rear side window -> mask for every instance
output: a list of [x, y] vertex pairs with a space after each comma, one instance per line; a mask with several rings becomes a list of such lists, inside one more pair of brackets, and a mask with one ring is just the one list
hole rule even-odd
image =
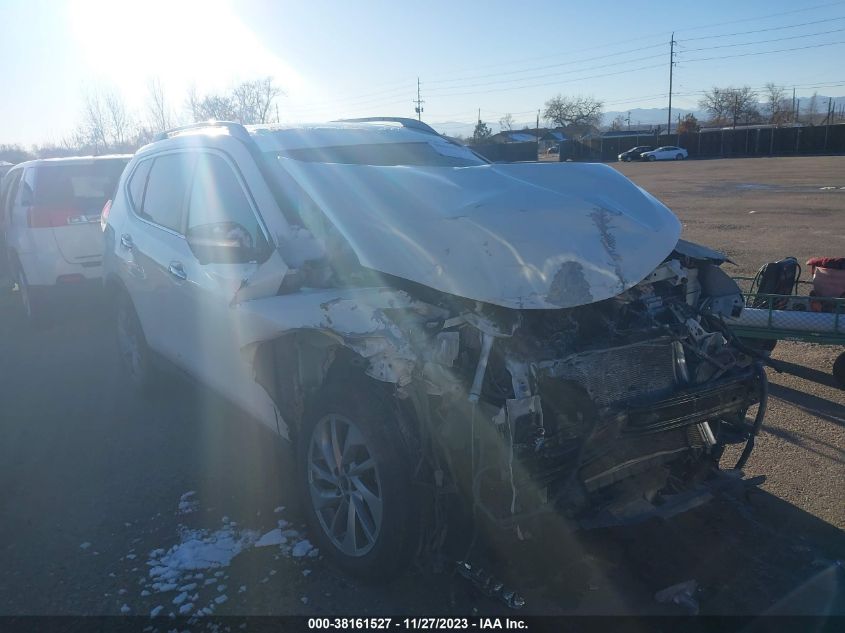
[[144, 193], [150, 169], [152, 165], [152, 160], [144, 160], [139, 163], [132, 174], [127, 189], [132, 207], [136, 212], [141, 212]]
[[67, 164], [45, 165], [38, 167], [36, 176], [33, 203], [36, 207], [71, 209], [82, 214], [98, 214], [107, 200], [111, 198], [121, 174], [126, 164], [126, 160], [101, 160], [88, 164]]
[[156, 157], [150, 170], [140, 215], [152, 222], [161, 226], [181, 233], [182, 229], [183, 205], [194, 161], [194, 156], [187, 153], [176, 153]]

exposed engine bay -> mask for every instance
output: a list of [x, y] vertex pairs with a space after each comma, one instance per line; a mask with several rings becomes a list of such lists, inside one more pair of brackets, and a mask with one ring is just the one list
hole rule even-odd
[[452, 367], [449, 373], [428, 370], [428, 393], [439, 392], [429, 405], [432, 432], [439, 437], [457, 478], [486, 517], [498, 525], [518, 525], [520, 519], [551, 508], [587, 526], [602, 526], [651, 516], [669, 502], [689, 506], [696, 486], [715, 473], [726, 444], [748, 439], [751, 429], [744, 417], [750, 406], [765, 398], [764, 374], [754, 359], [732, 344], [720, 319], [741, 309], [741, 300], [730, 292], [731, 282], [713, 262], [673, 254], [646, 279], [616, 298], [571, 309], [517, 311], [485, 306], [445, 321], [435, 337], [434, 349], [451, 351], [440, 362]]

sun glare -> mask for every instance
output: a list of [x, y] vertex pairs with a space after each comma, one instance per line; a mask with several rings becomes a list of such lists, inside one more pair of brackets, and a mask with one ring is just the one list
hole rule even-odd
[[[143, 3], [102, 0], [71, 0], [68, 20], [94, 81], [113, 83], [130, 97], [142, 97], [147, 85], [137, 77], [160, 78], [165, 85], [181, 92], [185, 86], [193, 85], [200, 91], [224, 89], [236, 81], [267, 76], [274, 76], [289, 94], [302, 91], [304, 83], [300, 75], [283, 60], [265, 46], [255, 34], [236, 14], [229, 2], [214, 0], [196, 1], [149, 0]], [[146, 41], [153, 41], [155, 46], [139, 46]]]

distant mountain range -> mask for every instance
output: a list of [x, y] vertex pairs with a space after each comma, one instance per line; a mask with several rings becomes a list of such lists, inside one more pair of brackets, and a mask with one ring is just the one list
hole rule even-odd
[[[602, 122], [603, 126], [609, 126], [614, 119], [620, 115], [625, 119], [630, 111], [630, 127], [647, 127], [667, 124], [668, 108], [663, 108], [636, 108], [620, 111], [615, 110], [604, 112]], [[450, 121], [431, 124], [436, 130], [449, 136], [471, 136], [475, 127], [475, 122]], [[677, 121], [678, 113], [683, 118], [686, 114], [691, 113], [702, 122], [706, 118], [706, 114], [703, 110], [679, 108], [673, 107], [672, 112], [673, 126]], [[820, 95], [817, 97], [818, 111], [826, 112], [829, 97]], [[535, 119], [530, 121], [518, 122], [514, 124], [514, 129], [533, 128], [536, 123]], [[839, 108], [845, 106], [845, 97], [833, 97], [834, 108]], [[499, 131], [498, 121], [484, 120], [494, 133]], [[801, 102], [802, 112], [809, 99], [803, 95]], [[761, 110], [765, 109], [764, 104], [760, 102], [759, 106]]]

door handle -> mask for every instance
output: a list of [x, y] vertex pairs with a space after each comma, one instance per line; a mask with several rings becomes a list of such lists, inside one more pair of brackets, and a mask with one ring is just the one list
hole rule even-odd
[[120, 238], [121, 245], [125, 248], [129, 250], [134, 250], [134, 243], [130, 234], [122, 234]]
[[169, 264], [168, 272], [174, 277], [178, 279], [183, 281], [187, 279], [187, 275], [183, 267], [182, 262], [174, 261]]

